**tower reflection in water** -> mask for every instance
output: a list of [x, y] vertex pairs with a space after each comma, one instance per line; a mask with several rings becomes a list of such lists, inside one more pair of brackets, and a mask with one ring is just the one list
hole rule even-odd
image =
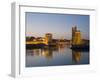
[[80, 51], [76, 51], [72, 50], [72, 59], [73, 63], [77, 64], [80, 63], [81, 57], [81, 52]]
[[45, 49], [43, 50], [42, 51], [42, 56], [43, 56], [48, 59], [52, 58], [53, 57], [53, 53], [52, 49]]

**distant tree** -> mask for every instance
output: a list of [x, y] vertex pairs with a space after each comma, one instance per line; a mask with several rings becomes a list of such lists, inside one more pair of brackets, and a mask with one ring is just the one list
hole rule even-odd
[[32, 41], [36, 38], [32, 36], [28, 36], [27, 38], [26, 36], [26, 41]]

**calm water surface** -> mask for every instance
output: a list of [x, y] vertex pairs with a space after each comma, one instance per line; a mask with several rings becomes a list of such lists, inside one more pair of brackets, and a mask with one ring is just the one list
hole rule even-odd
[[70, 65], [85, 64], [89, 64], [89, 51], [87, 52], [78, 51], [74, 51], [67, 46], [61, 46], [57, 47], [54, 47], [42, 49], [27, 49], [26, 52], [26, 67], [32, 67], [47, 66], [55, 66], [58, 65], [56, 66], [61, 65]]

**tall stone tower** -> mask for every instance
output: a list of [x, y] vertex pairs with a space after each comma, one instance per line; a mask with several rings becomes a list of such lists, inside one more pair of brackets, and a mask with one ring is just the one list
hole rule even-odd
[[45, 37], [46, 44], [50, 44], [52, 41], [52, 34], [51, 33], [47, 33], [46, 32]]
[[81, 43], [81, 35], [80, 31], [76, 31], [75, 34], [75, 36], [73, 42], [74, 45], [80, 45]]
[[72, 45], [80, 45], [81, 43], [81, 33], [78, 29], [77, 31], [77, 27], [76, 26], [72, 28]]
[[77, 27], [75, 26], [76, 27], [72, 27], [72, 45], [75, 37], [75, 32], [77, 31]]

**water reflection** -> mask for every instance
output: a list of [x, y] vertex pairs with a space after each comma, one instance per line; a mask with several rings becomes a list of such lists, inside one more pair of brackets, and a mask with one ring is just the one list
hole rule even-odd
[[51, 48], [38, 49], [30, 49], [26, 50], [26, 54], [27, 52], [26, 56], [30, 56], [29, 55], [34, 57], [35, 56], [44, 56], [46, 58], [52, 58], [53, 56], [53, 51], [58, 51], [58, 48], [56, 48], [52, 47], [54, 48], [49, 47]]
[[81, 52], [79, 51], [74, 51], [73, 49], [72, 54], [72, 58], [73, 62], [78, 64], [80, 62], [81, 58]]
[[60, 45], [56, 47], [48, 47], [40, 49], [41, 48], [35, 49], [27, 49], [26, 52], [26, 67], [42, 66], [49, 66], [62, 65], [66, 65], [81, 64], [89, 64], [89, 52], [75, 51], [69, 48], [69, 46], [62, 45], [64, 46]]

